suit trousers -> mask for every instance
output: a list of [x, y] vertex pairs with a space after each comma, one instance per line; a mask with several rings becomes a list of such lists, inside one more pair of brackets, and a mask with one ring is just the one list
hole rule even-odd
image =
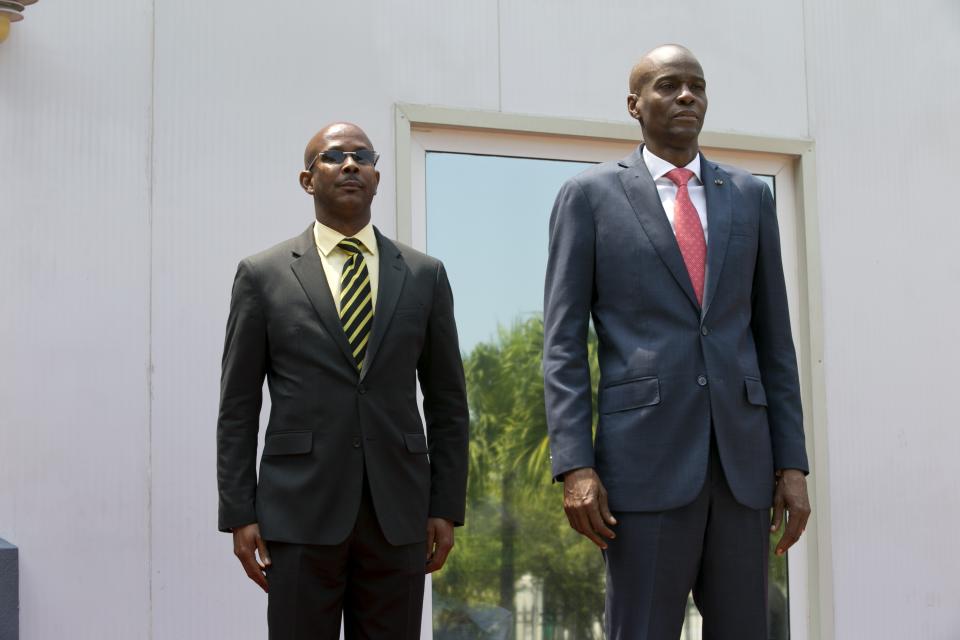
[[703, 618], [703, 640], [767, 640], [767, 596], [770, 511], [766, 509], [752, 509], [737, 503], [729, 489], [715, 445], [712, 440], [706, 482], [696, 499], [685, 507], [663, 512], [614, 512], [616, 538], [609, 543], [604, 555], [606, 570], [606, 637], [610, 640], [679, 640], [684, 619], [688, 595], [692, 589], [695, 603]]
[[342, 614], [345, 640], [419, 640], [420, 634], [425, 573], [426, 548], [424, 542], [398, 546], [392, 545], [385, 538], [376, 516], [368, 483], [365, 476], [362, 498], [355, 525], [345, 541], [336, 545], [309, 545], [267, 541], [272, 563], [266, 572], [269, 584], [268, 619], [270, 640], [338, 640]]

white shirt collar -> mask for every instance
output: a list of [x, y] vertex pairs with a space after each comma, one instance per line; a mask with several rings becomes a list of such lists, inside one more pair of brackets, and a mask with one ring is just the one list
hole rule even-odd
[[[645, 144], [642, 149], [642, 153], [643, 159], [654, 181], [665, 176], [665, 174], [676, 167], [669, 162], [659, 157], [650, 151]], [[683, 167], [693, 172], [698, 183], [702, 185], [701, 174], [701, 154], [698, 152], [692, 161]]]

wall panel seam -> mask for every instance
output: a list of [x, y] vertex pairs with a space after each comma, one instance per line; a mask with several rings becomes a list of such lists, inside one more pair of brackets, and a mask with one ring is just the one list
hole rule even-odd
[[153, 438], [154, 352], [153, 329], [154, 307], [154, 240], [153, 225], [154, 215], [155, 169], [155, 120], [156, 98], [156, 0], [151, 0], [150, 75], [150, 95], [147, 138], [147, 177], [148, 200], [147, 204], [148, 260], [148, 300], [147, 331], [148, 335], [147, 408], [147, 467], [146, 471], [147, 531], [147, 588], [148, 602], [147, 639], [152, 640], [154, 636], [154, 611], [153, 536]]
[[497, 67], [498, 101], [498, 111], [502, 111], [502, 85], [503, 81], [502, 74], [502, 36], [501, 13], [501, 0], [497, 0]]
[[808, 25], [807, 0], [801, 0], [801, 7], [802, 21], [801, 32], [802, 36], [801, 41], [803, 59], [805, 99], [807, 127], [806, 136], [812, 138], [812, 103], [810, 87], [810, 75], [808, 55], [808, 45], [807, 41], [808, 33]]

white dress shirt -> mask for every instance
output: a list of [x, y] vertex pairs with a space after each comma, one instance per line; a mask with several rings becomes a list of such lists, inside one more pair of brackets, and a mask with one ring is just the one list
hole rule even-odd
[[[656, 185], [660, 199], [671, 228], [676, 233], [674, 218], [674, 211], [677, 189], [676, 184], [664, 175], [676, 167], [667, 161], [650, 152], [646, 145], [642, 150], [643, 159]], [[707, 207], [704, 187], [701, 178], [701, 157], [698, 152], [694, 159], [684, 167], [694, 173], [687, 185], [691, 201], [696, 209], [702, 225], [704, 234], [704, 241], [708, 239]]]

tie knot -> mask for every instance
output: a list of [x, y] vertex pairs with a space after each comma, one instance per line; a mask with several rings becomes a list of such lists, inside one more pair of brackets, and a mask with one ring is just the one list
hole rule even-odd
[[364, 247], [363, 243], [356, 238], [348, 237], [340, 241], [337, 246], [348, 253], [352, 255], [361, 253]]
[[672, 181], [679, 187], [685, 186], [694, 175], [694, 172], [685, 168], [675, 168], [665, 174], [665, 176]]

